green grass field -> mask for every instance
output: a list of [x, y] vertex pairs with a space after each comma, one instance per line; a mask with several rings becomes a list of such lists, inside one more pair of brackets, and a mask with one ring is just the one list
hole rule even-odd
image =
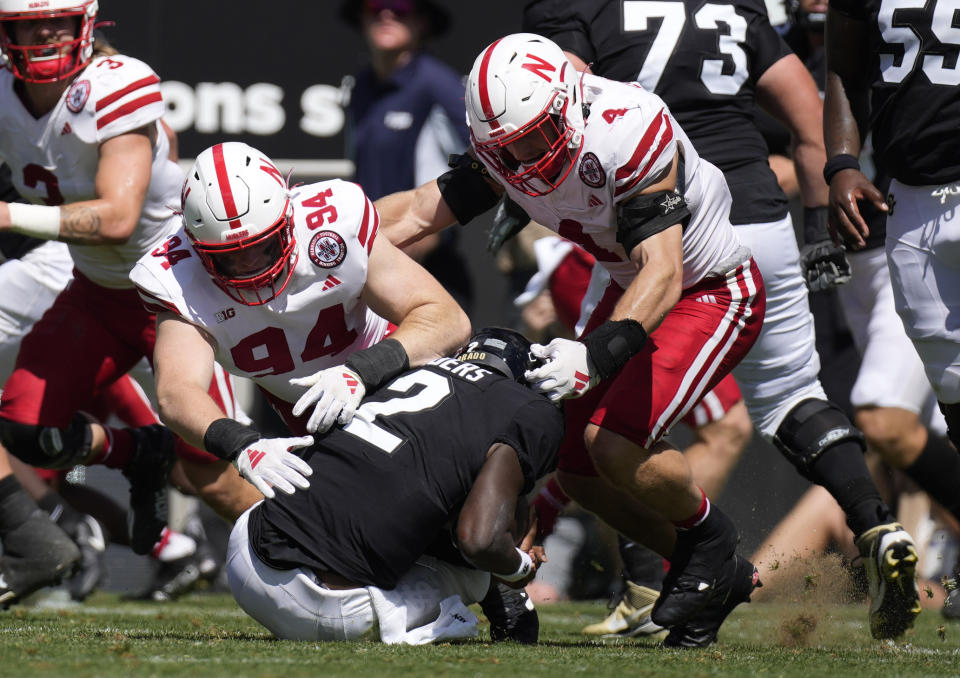
[[904, 678], [960, 676], [960, 624], [946, 622], [937, 611], [925, 611], [900, 643], [874, 642], [867, 631], [865, 605], [755, 603], [738, 607], [722, 629], [719, 643], [708, 649], [689, 651], [666, 650], [646, 641], [593, 642], [578, 633], [581, 627], [607, 614], [601, 602], [563, 603], [540, 607], [541, 645], [534, 647], [489, 643], [487, 629], [482, 626], [478, 640], [424, 647], [391, 647], [372, 642], [327, 644], [278, 641], [242, 613], [227, 594], [194, 594], [170, 604], [125, 603], [114, 594], [96, 594], [84, 605], [58, 609], [20, 606], [0, 613], [0, 676], [59, 676], [104, 678], [118, 676], [271, 676], [289, 678], [300, 676], [513, 676], [650, 676], [655, 678], [717, 676]]

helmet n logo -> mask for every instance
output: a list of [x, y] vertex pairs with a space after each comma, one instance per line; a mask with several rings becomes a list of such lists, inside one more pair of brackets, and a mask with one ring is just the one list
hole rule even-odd
[[531, 54], [526, 54], [527, 58], [534, 60], [526, 62], [522, 66], [523, 69], [528, 70], [550, 83], [552, 78], [546, 73], [556, 71], [556, 67], [541, 57]]

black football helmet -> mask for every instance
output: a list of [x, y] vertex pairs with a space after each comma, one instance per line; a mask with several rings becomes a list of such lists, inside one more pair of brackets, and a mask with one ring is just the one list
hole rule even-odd
[[530, 341], [520, 333], [507, 328], [488, 327], [480, 330], [470, 337], [467, 344], [457, 352], [457, 360], [482, 365], [524, 384], [524, 373], [536, 364], [530, 353]]

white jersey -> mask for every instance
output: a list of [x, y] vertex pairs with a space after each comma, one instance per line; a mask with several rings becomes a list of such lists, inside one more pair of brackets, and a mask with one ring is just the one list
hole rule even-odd
[[53, 109], [38, 119], [28, 111], [14, 90], [15, 77], [7, 70], [0, 71], [0, 156], [11, 166], [13, 183], [22, 197], [36, 204], [58, 205], [96, 198], [95, 180], [99, 159], [99, 144], [111, 138], [151, 124], [157, 127], [150, 183], [137, 227], [127, 242], [119, 245], [70, 245], [70, 251], [78, 270], [97, 284], [112, 288], [130, 288], [129, 272], [135, 262], [149, 249], [155, 248], [179, 223], [170, 208], [179, 204], [179, 193], [184, 177], [177, 165], [168, 159], [169, 143], [159, 124], [164, 108], [157, 76], [145, 63], [127, 56], [97, 57], [77, 76]]
[[150, 311], [170, 311], [205, 331], [214, 340], [215, 358], [227, 371], [250, 379], [285, 402], [295, 402], [306, 389], [288, 384], [291, 378], [307, 376], [325, 368], [342, 364], [350, 354], [383, 339], [388, 327], [387, 321], [373, 313], [359, 298], [366, 282], [369, 257], [380, 221], [375, 208], [357, 184], [335, 180], [299, 187], [293, 198], [297, 262], [285, 291], [264, 305], [250, 306], [232, 300], [211, 278], [190, 245], [182, 227], [162, 246], [139, 260], [130, 275]]
[[679, 145], [684, 162], [683, 192], [692, 215], [683, 232], [683, 289], [689, 288], [706, 277], [725, 273], [749, 258], [749, 251], [742, 247], [729, 220], [731, 198], [720, 170], [698, 156], [691, 143], [659, 97], [635, 84], [625, 84], [586, 74], [582, 79], [584, 99], [590, 108], [582, 149], [569, 175], [554, 191], [544, 196], [532, 197], [508, 185], [507, 192], [533, 219], [579, 245], [595, 257], [621, 287], [626, 288], [636, 276], [637, 268], [617, 240], [616, 205], [640, 193], [672, 161]]

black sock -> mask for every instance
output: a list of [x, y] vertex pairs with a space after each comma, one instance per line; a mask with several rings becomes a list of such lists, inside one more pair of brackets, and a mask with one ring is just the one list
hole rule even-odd
[[619, 550], [623, 564], [624, 575], [633, 583], [658, 590], [664, 577], [663, 558], [658, 554], [643, 546], [618, 535]]
[[877, 525], [894, 521], [893, 515], [883, 502], [866, 466], [860, 446], [854, 442], [845, 441], [828, 448], [817, 460], [811, 470], [814, 481], [826, 488], [837, 501], [846, 515], [846, 522], [856, 536]]
[[901, 469], [935, 500], [943, 506], [956, 518], [960, 521], [960, 455], [947, 439], [928, 434], [928, 440], [920, 455], [913, 464]]
[[15, 476], [11, 474], [0, 481], [0, 538], [23, 524], [37, 508], [36, 504], [22, 487]]

